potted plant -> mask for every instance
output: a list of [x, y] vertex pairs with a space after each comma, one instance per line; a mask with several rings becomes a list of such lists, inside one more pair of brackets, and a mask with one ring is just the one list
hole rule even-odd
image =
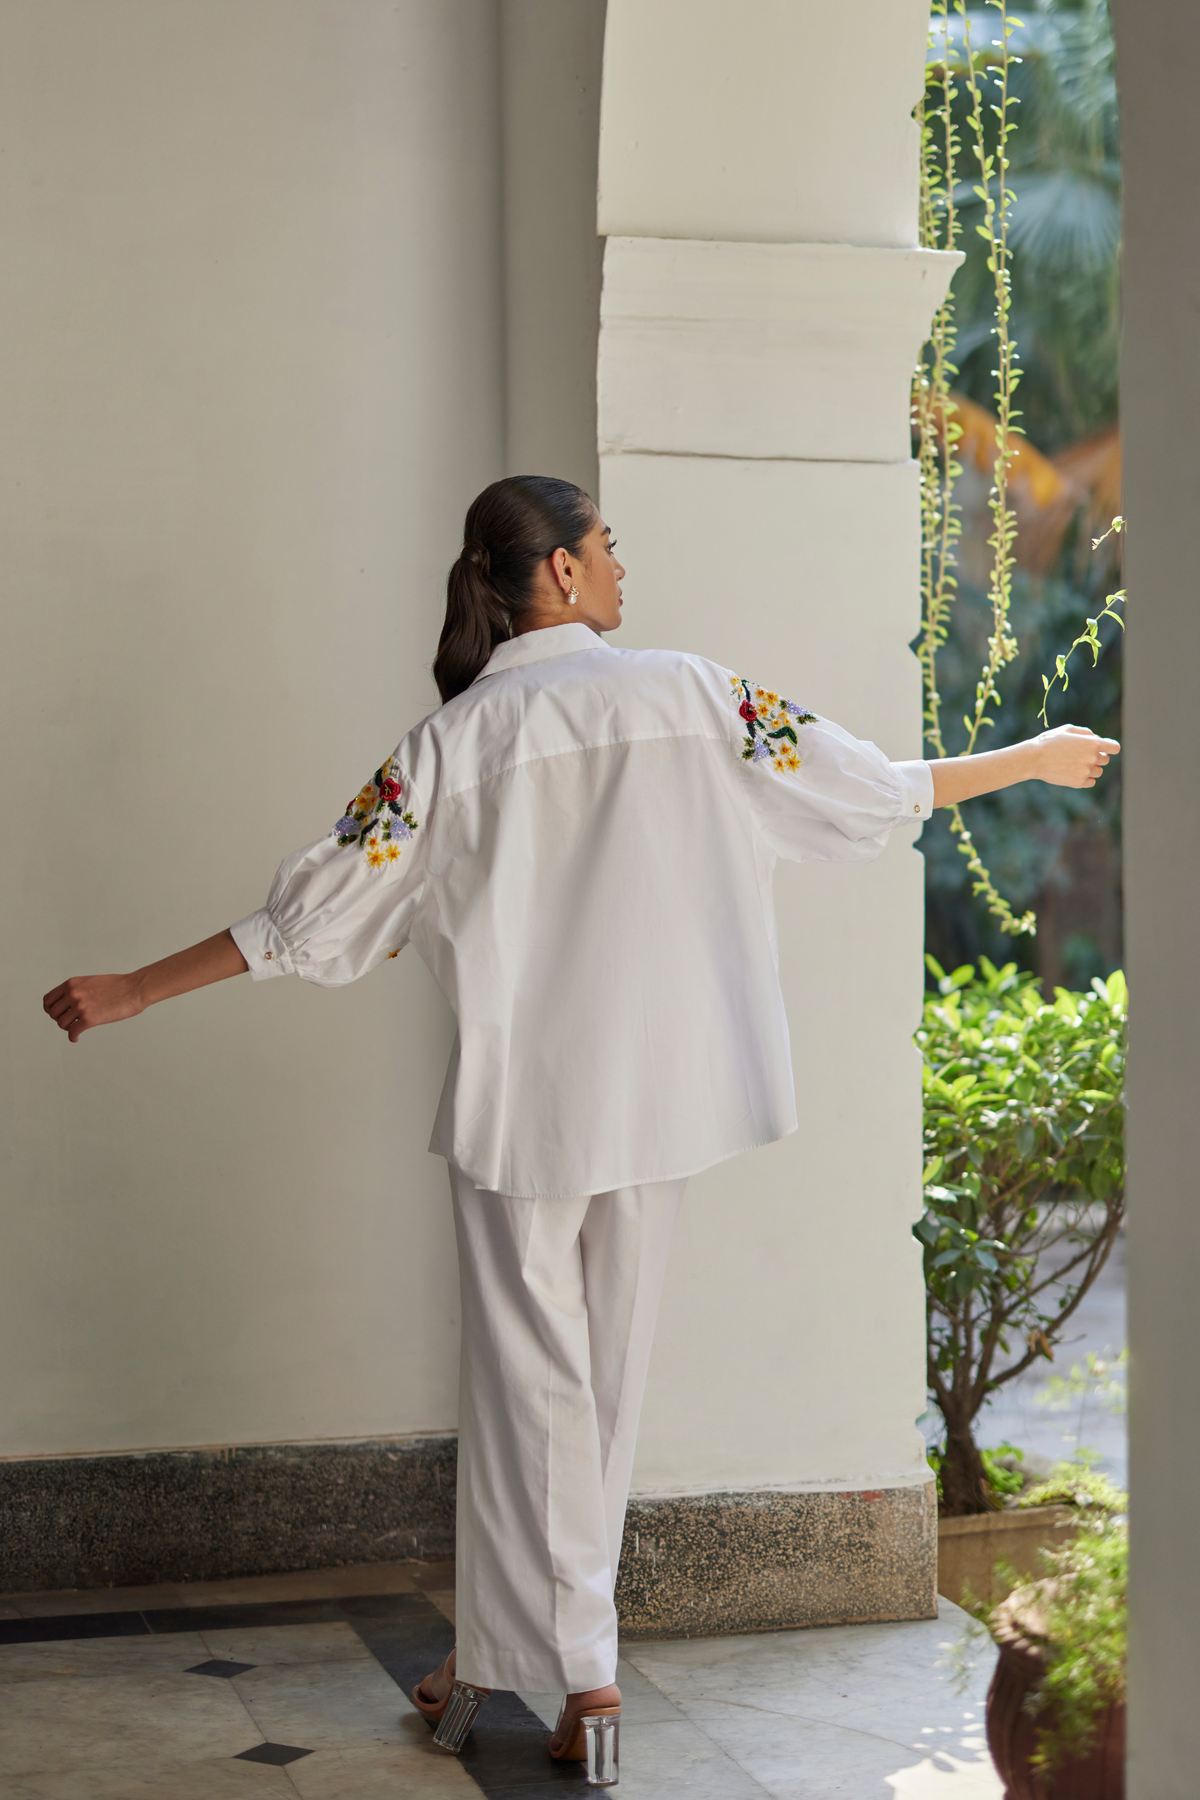
[[[1065, 1464], [1046, 1490], [1061, 1493], [1083, 1481], [1074, 1497], [1082, 1512], [1081, 1530], [1063, 1550], [1042, 1553], [1043, 1574], [1040, 1580], [1015, 1587], [1001, 1602], [976, 1606], [971, 1634], [987, 1631], [999, 1653], [987, 1700], [988, 1744], [1009, 1800], [1124, 1800], [1128, 1532], [1122, 1514], [1126, 1499], [1101, 1479]], [[960, 1648], [960, 1665], [966, 1668], [967, 1644]]]
[[917, 1040], [924, 1064], [925, 1212], [914, 1229], [923, 1247], [927, 1297], [929, 1389], [946, 1430], [939, 1468], [942, 1515], [952, 1518], [988, 1514], [1002, 1503], [972, 1431], [987, 1397], [1042, 1358], [1052, 1359], [1054, 1348], [1107, 1260], [1124, 1218], [1123, 1086], [1127, 987], [1120, 971], [1081, 994], [1056, 988], [1053, 1002], [1044, 1002], [1034, 976], [982, 959], [948, 974], [927, 957], [938, 991], [927, 996]]

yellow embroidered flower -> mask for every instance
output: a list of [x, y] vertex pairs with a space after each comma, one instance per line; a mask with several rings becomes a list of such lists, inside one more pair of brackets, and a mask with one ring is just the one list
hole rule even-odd
[[781, 754], [778, 765], [792, 773], [801, 767], [802, 760], [797, 754], [795, 750], [789, 748]]
[[401, 953], [400, 949], [395, 949], [387, 954], [387, 960], [391, 960], [397, 958]]
[[380, 868], [384, 866], [386, 859], [384, 849], [377, 842], [371, 841], [366, 848], [366, 860], [371, 868]]
[[399, 859], [402, 853], [399, 843], [390, 841], [383, 845], [383, 855], [388, 862], [393, 862]]
[[378, 789], [370, 784], [363, 788], [355, 798], [353, 805], [356, 809], [367, 811], [373, 808], [378, 796]]

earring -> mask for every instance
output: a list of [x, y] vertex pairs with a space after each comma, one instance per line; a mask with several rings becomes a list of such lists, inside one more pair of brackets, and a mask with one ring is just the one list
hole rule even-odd
[[573, 584], [567, 597], [568, 603], [573, 606], [577, 604], [578, 596], [576, 587]]

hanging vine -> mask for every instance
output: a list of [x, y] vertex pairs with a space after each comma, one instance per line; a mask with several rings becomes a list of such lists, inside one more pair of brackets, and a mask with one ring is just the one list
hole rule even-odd
[[[1097, 629], [1104, 619], [1112, 618], [1123, 632], [1124, 620], [1115, 609], [1126, 600], [1126, 591], [1122, 589], [1106, 596], [1103, 609], [1096, 617], [1086, 619], [1084, 632], [1079, 635], [1065, 653], [1057, 656], [1054, 676], [1049, 678], [1043, 675], [1043, 703], [1039, 715], [1044, 725], [1048, 723], [1047, 710], [1050, 694], [1060, 682], [1065, 693], [1069, 683], [1067, 666], [1076, 649], [1084, 646], [1091, 651], [1093, 668], [1098, 664], [1102, 648]], [[1102, 535], [1092, 540], [1093, 549], [1099, 548], [1111, 535], [1120, 535], [1126, 525], [1122, 516], [1116, 516]]]
[[[1011, 333], [1008, 228], [1013, 195], [1006, 185], [1008, 136], [1016, 129], [1008, 83], [1010, 23], [1006, 0], [986, 0], [999, 12], [1001, 54], [997, 98], [990, 109], [999, 121], [998, 148], [989, 150], [982, 80], [986, 59], [973, 53], [965, 0], [953, 0], [963, 24], [968, 127], [979, 176], [974, 192], [984, 205], [983, 223], [976, 227], [987, 242], [995, 299], [997, 429], [992, 491], [991, 576], [992, 631], [972, 714], [963, 718], [970, 754], [984, 725], [992, 724], [987, 707], [1000, 703], [995, 679], [1019, 650], [1009, 621], [1016, 520], [1008, 498], [1009, 434], [1018, 415], [1012, 401], [1020, 377]], [[935, 318], [914, 381], [913, 415], [919, 443], [922, 525], [922, 626], [918, 653], [923, 675], [925, 742], [939, 759], [946, 757], [937, 674], [937, 654], [946, 642], [957, 585], [954, 568], [961, 521], [952, 490], [961, 469], [955, 450], [962, 433], [950, 398], [955, 334], [952, 293], [948, 293]], [[936, 51], [940, 30], [942, 58], [927, 69], [925, 94], [917, 113], [920, 143], [920, 242], [929, 249], [954, 250], [962, 230], [955, 201], [955, 170], [960, 148], [953, 107], [958, 91], [950, 45], [950, 0], [934, 0], [930, 40]], [[950, 808], [950, 828], [967, 863], [973, 889], [1005, 932], [1014, 935], [1037, 931], [1033, 912], [1018, 916], [994, 884], [957, 804]]]
[[1010, 623], [1011, 591], [1017, 521], [1008, 499], [1008, 473], [1014, 452], [1009, 437], [1019, 413], [1013, 403], [1020, 376], [1010, 327], [1011, 295], [1008, 232], [1014, 195], [1008, 187], [1008, 138], [1018, 127], [1009, 114], [1016, 102], [1009, 89], [1011, 23], [1007, 15], [1007, 0], [986, 0], [999, 14], [1001, 37], [994, 46], [1002, 51], [991, 72], [998, 92], [990, 110], [998, 122], [996, 150], [988, 150], [981, 68], [972, 49], [969, 17], [964, 0], [956, 0], [956, 9], [963, 21], [965, 78], [972, 145], [980, 178], [973, 191], [983, 204], [983, 221], [975, 228], [987, 245], [987, 267], [993, 278], [994, 306], [993, 334], [996, 340], [996, 446], [990, 502], [993, 530], [988, 542], [993, 552], [988, 595], [993, 617], [987, 657], [977, 685], [974, 713], [963, 720], [968, 732], [965, 754], [974, 751], [981, 727], [995, 722], [986, 715], [989, 705], [1001, 703], [995, 678], [1019, 653]]

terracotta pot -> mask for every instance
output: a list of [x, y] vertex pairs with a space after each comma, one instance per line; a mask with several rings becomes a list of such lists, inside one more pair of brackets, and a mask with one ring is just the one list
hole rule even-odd
[[1053, 1714], [1044, 1713], [1036, 1719], [1023, 1709], [1026, 1698], [1045, 1672], [1037, 1625], [1037, 1589], [1021, 1589], [999, 1610], [992, 1627], [1000, 1654], [988, 1693], [986, 1715], [988, 1744], [997, 1770], [1006, 1785], [1006, 1800], [1125, 1800], [1125, 1704], [1107, 1707], [1098, 1718], [1092, 1749], [1085, 1758], [1060, 1760], [1046, 1777], [1038, 1777], [1030, 1767], [1039, 1727], [1053, 1723]]

